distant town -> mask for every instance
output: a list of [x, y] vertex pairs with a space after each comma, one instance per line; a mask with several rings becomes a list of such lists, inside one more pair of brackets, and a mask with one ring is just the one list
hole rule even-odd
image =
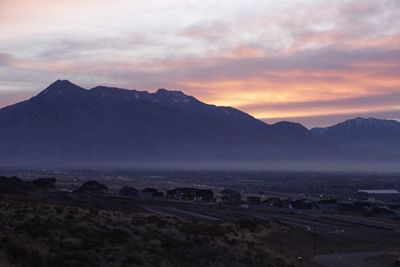
[[[244, 209], [256, 209], [273, 211], [290, 214], [337, 214], [384, 218], [395, 220], [400, 220], [400, 178], [390, 174], [374, 174], [294, 173], [269, 172], [249, 173], [244, 172], [231, 174], [222, 172], [215, 172], [199, 171], [194, 174], [190, 171], [172, 172], [162, 175], [150, 175], [145, 172], [133, 174], [109, 173], [100, 175], [95, 180], [96, 172], [92, 171], [69, 172], [45, 171], [29, 172], [29, 176], [37, 178], [41, 176], [49, 176], [54, 175], [58, 180], [58, 189], [68, 192], [82, 192], [115, 196], [131, 197], [146, 200], [152, 200], [164, 202], [172, 202], [179, 201], [184, 202], [207, 203], [235, 206]], [[28, 177], [21, 171], [21, 177]], [[286, 177], [285, 184], [280, 182]]]
[[[181, 232], [184, 224], [190, 225], [190, 232], [183, 233], [189, 245], [186, 249], [190, 254], [193, 242], [207, 242], [219, 232], [218, 227], [224, 227], [224, 237], [235, 226], [235, 234], [244, 238], [231, 241], [225, 237], [218, 243], [231, 247], [231, 242], [250, 243], [260, 248], [259, 253], [265, 261], [262, 265], [257, 255], [243, 256], [247, 249], [239, 248], [235, 257], [252, 266], [264, 265], [274, 258], [280, 262], [277, 266], [320, 266], [345, 253], [353, 252], [345, 256], [364, 263], [364, 257], [379, 262], [393, 262], [400, 256], [394, 248], [400, 246], [400, 177], [394, 174], [362, 173], [258, 172], [196, 171], [145, 171], [51, 170], [19, 170], [5, 169], [0, 178], [0, 204], [14, 216], [6, 217], [14, 220], [15, 230], [14, 236], [19, 236], [19, 214], [33, 218], [31, 223], [42, 224], [35, 219], [39, 214], [48, 221], [64, 223], [52, 227], [69, 227], [68, 222], [76, 220], [75, 224], [83, 224], [78, 232], [71, 230], [70, 237], [88, 242], [99, 235], [76, 236], [81, 231], [110, 231], [102, 226], [98, 229], [97, 220], [107, 220], [101, 225], [114, 225], [112, 237], [117, 239], [124, 226], [117, 224], [118, 220], [131, 220], [132, 224], [142, 224], [145, 219], [147, 224], [164, 225], [166, 220], [175, 220], [173, 224], [169, 221], [167, 225], [177, 227], [174, 231]], [[6, 252], [11, 262], [22, 263], [18, 257], [13, 257], [16, 249], [27, 249], [24, 243], [6, 245]], [[144, 256], [139, 253], [135, 257], [135, 266], [145, 263], [154, 265], [157, 258]], [[268, 243], [273, 253], [268, 255], [262, 238], [266, 234], [275, 241]], [[154, 242], [167, 242], [180, 236], [165, 237], [161, 231]], [[159, 260], [166, 261], [177, 260], [171, 265], [182, 264], [179, 258], [165, 255]], [[218, 259], [207, 253], [207, 259], [227, 265], [227, 259]], [[140, 233], [141, 238], [150, 235], [156, 228], [149, 228]], [[152, 243], [144, 243], [146, 253], [154, 250]], [[194, 233], [202, 233], [195, 241], [186, 238]], [[42, 260], [47, 262], [55, 259], [46, 254]], [[88, 260], [92, 258], [87, 250], [92, 247], [84, 246]], [[170, 253], [176, 253], [182, 249], [176, 246]], [[111, 263], [111, 258], [103, 258], [103, 262]], [[163, 246], [159, 253], [169, 253]], [[41, 206], [40, 210], [32, 213], [37, 205]], [[35, 228], [24, 226], [25, 232]], [[133, 233], [124, 235], [131, 235], [138, 231], [135, 225]], [[74, 260], [82, 257], [74, 254]], [[120, 257], [121, 262], [130, 260]], [[383, 249], [388, 252], [382, 254]]]

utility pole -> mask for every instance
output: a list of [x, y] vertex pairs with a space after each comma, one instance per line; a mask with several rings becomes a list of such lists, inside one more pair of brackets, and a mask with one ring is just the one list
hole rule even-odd
[[316, 226], [314, 223], [313, 228], [313, 235], [314, 239], [313, 237], [314, 244], [313, 249], [314, 247], [314, 256], [318, 255], [317, 254], [317, 237]]

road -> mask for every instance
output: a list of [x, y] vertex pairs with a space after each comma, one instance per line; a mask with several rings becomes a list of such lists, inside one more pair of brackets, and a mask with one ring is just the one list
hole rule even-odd
[[[317, 218], [301, 218], [297, 216], [286, 216], [255, 213], [243, 209], [241, 212], [236, 211], [223, 212], [225, 211], [201, 211], [189, 210], [186, 208], [180, 208], [163, 206], [149, 205], [141, 205], [144, 209], [151, 213], [166, 216], [190, 219], [211, 220], [209, 221], [224, 220], [234, 220], [241, 217], [256, 218], [267, 220], [273, 219], [289, 225], [291, 225], [303, 228], [308, 231], [313, 231], [329, 233], [343, 233], [345, 230], [333, 224], [322, 223], [315, 220]], [[235, 214], [238, 216], [235, 218]]]
[[140, 206], [147, 211], [151, 213], [160, 215], [164, 216], [180, 218], [191, 219], [196, 219], [214, 221], [218, 221], [219, 219], [217, 218], [201, 214], [190, 211], [180, 209], [171, 207], [151, 206], [145, 205]]
[[[145, 204], [141, 206], [150, 213], [166, 216], [189, 219], [215, 221], [238, 220], [242, 218], [250, 218], [266, 220], [271, 219], [290, 225], [302, 228], [308, 231], [316, 231], [317, 234], [332, 236], [332, 234], [337, 234], [349, 237], [353, 232], [358, 230], [365, 231], [383, 231], [388, 233], [398, 230], [399, 225], [373, 219], [339, 215], [321, 215], [317, 216], [295, 215], [269, 214], [252, 210], [240, 209], [235, 208], [223, 210], [208, 209], [197, 206], [184, 206], [176, 207]], [[314, 258], [315, 262], [327, 267], [388, 267], [364, 260], [370, 257], [377, 256], [385, 252], [381, 250], [377, 251], [366, 251], [346, 253], [338, 253], [318, 255]]]
[[326, 233], [334, 233], [339, 234], [345, 232], [350, 225], [351, 227], [377, 229], [400, 232], [400, 224], [392, 223], [376, 219], [342, 215], [337, 214], [299, 215], [274, 214], [253, 210], [249, 210], [237, 208], [230, 208], [226, 210], [205, 209], [198, 206], [185, 205], [179, 206], [174, 202], [174, 206], [162, 206], [155, 203], [152, 204], [148, 203], [143, 206], [148, 212], [166, 216], [172, 216], [182, 218], [206, 220], [235, 220], [245, 217], [249, 218], [270, 219], [274, 219], [283, 223], [303, 228], [308, 231], [314, 231], [314, 228], [317, 232]]
[[287, 216], [278, 216], [274, 215], [276, 216], [269, 216], [272, 218], [283, 223], [296, 226], [299, 226], [304, 228], [308, 231], [312, 231], [328, 233], [342, 233], [346, 230], [338, 226], [330, 224], [318, 222], [317, 220], [312, 220], [312, 218], [299, 218], [292, 216], [293, 217]]
[[[314, 232], [329, 239], [334, 238], [346, 238], [351, 241], [354, 236], [358, 240], [366, 240], [358, 237], [364, 234], [368, 235], [372, 233], [373, 238], [379, 238], [378, 232], [387, 235], [393, 233], [394, 236], [400, 229], [400, 225], [373, 218], [368, 218], [340, 215], [336, 214], [302, 215], [295, 215], [268, 213], [264, 211], [238, 208], [239, 207], [226, 207], [222, 209], [210, 208], [209, 206], [195, 205], [178, 205], [178, 203], [173, 203], [174, 206], [168, 205], [162, 206], [160, 205], [147, 203], [141, 206], [149, 212], [155, 214], [180, 218], [213, 221], [235, 221], [243, 219], [255, 219], [268, 220], [272, 219], [286, 224], [305, 229], [307, 231]], [[372, 246], [371, 249], [381, 249], [378, 251], [367, 251], [347, 253], [338, 253], [319, 255], [314, 258], [315, 262], [327, 267], [387, 267], [376, 263], [372, 263], [364, 260], [367, 258], [380, 255], [384, 246]]]
[[314, 257], [314, 261], [327, 267], [385, 267], [385, 266], [374, 263], [369, 262], [364, 259], [371, 257], [376, 256], [384, 253], [384, 251], [365, 251], [363, 252], [341, 253], [328, 254], [320, 255]]
[[339, 221], [356, 224], [371, 227], [400, 232], [400, 225], [398, 224], [391, 223], [370, 218], [357, 217], [353, 216], [341, 215], [333, 214], [335, 215], [324, 215], [319, 217], [323, 218], [327, 218], [333, 220]]

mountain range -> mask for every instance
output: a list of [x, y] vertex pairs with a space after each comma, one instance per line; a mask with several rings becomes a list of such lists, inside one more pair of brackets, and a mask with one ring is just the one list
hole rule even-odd
[[273, 124], [267, 124], [237, 109], [206, 104], [179, 91], [172, 91], [161, 89], [154, 93], [110, 87], [98, 86], [91, 89], [85, 89], [66, 80], [58, 80], [37, 95], [28, 100], [0, 109], [0, 159], [4, 162], [50, 162], [54, 161], [67, 162], [116, 162], [120, 161], [155, 162], [172, 160], [181, 161], [254, 160], [276, 160], [353, 159], [379, 159], [388, 158], [396, 160], [400, 155], [400, 122], [387, 120], [357, 118], [326, 128], [307, 129], [300, 124], [286, 121]]
[[363, 152], [364, 156], [372, 158], [380, 157], [388, 159], [392, 157], [397, 158], [400, 154], [400, 122], [393, 120], [388, 120], [372, 118], [363, 118], [359, 117], [354, 119], [348, 120], [326, 128], [316, 128], [310, 129], [314, 134], [339, 145], [349, 147], [358, 152]]

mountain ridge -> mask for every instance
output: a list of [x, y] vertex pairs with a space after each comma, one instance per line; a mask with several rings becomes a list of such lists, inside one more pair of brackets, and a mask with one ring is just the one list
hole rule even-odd
[[331, 126], [323, 128], [316, 128], [310, 129], [314, 134], [335, 143], [348, 146], [354, 146], [362, 150], [366, 153], [377, 153], [384, 156], [393, 155], [399, 155], [398, 151], [400, 150], [400, 122], [393, 120], [357, 117], [357, 118], [347, 120]]
[[[83, 161], [111, 161], [128, 160], [140, 161], [173, 160], [195, 161], [240, 160], [287, 160], [357, 158], [366, 150], [361, 146], [354, 146], [349, 142], [338, 145], [337, 139], [323, 133], [331, 130], [306, 129], [302, 124], [285, 121], [269, 125], [233, 107], [221, 107], [204, 103], [180, 91], [171, 91], [162, 88], [153, 93], [145, 91], [129, 90], [115, 87], [97, 86], [90, 89], [85, 89], [66, 80], [57, 80], [41, 92], [28, 100], [0, 109], [0, 159], [29, 160], [33, 158], [43, 161], [57, 159], [64, 161], [74, 160]], [[381, 154], [385, 150], [375, 149]], [[397, 142], [397, 138], [392, 138], [392, 142]]]

